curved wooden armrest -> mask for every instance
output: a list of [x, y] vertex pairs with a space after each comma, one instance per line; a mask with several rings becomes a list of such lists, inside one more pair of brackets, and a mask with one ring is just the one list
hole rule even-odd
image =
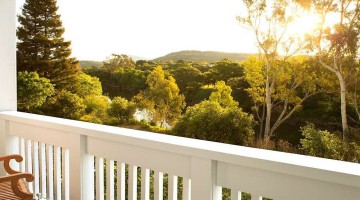
[[28, 173], [16, 173], [18, 174], [7, 175], [9, 176], [0, 177], [0, 183], [2, 182], [11, 181], [11, 188], [15, 195], [23, 199], [32, 199], [33, 196], [34, 195], [26, 190], [24, 185], [23, 182], [19, 182], [22, 181], [24, 178], [27, 182], [31, 182], [34, 181], [34, 177], [32, 174]]
[[5, 171], [9, 174], [16, 174], [21, 172], [13, 170], [10, 166], [10, 162], [13, 158], [14, 159], [18, 162], [22, 162], [23, 161], [23, 157], [20, 155], [19, 155], [13, 154], [15, 155], [11, 155], [0, 157], [0, 161], [4, 161], [4, 165]]

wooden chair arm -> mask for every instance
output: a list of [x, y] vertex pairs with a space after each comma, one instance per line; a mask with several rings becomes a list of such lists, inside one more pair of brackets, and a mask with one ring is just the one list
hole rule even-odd
[[34, 181], [34, 177], [32, 174], [28, 173], [16, 173], [18, 174], [14, 174], [6, 176], [0, 177], [0, 183], [3, 182], [11, 181], [11, 188], [15, 195], [22, 199], [32, 199], [33, 195], [33, 194], [28, 192], [26, 188], [26, 187], [22, 181], [24, 178], [27, 182], [31, 182]]
[[21, 172], [17, 171], [13, 170], [10, 166], [10, 162], [13, 158], [14, 159], [18, 162], [22, 162], [23, 160], [22, 156], [20, 155], [19, 155], [13, 154], [15, 155], [11, 155], [0, 157], [0, 161], [4, 161], [4, 167], [6, 172], [11, 175], [12, 174], [16, 174]]

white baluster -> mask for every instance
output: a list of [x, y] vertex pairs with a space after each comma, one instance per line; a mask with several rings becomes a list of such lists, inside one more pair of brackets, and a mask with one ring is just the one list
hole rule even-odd
[[141, 200], [149, 200], [150, 196], [150, 170], [145, 168], [141, 168]]
[[117, 199], [120, 200], [125, 200], [125, 181], [126, 177], [125, 172], [126, 172], [125, 167], [126, 167], [125, 163], [121, 163], [120, 161], [117, 161]]
[[33, 143], [32, 153], [33, 157], [33, 170], [35, 179], [34, 180], [34, 195], [38, 194], [39, 192], [39, 160], [39, 143], [35, 141]]
[[262, 200], [263, 199], [262, 196], [258, 195], [260, 194], [252, 193], [251, 195], [251, 199], [255, 199]]
[[[31, 173], [33, 173], [32, 166], [32, 144], [31, 140], [26, 140], [25, 145], [26, 145], [25, 149], [26, 159], [25, 158], [26, 162], [26, 172], [33, 174]], [[30, 192], [33, 192], [34, 184], [34, 182], [30, 183], [28, 185]]]
[[47, 196], [46, 194], [47, 199], [52, 200], [54, 199], [54, 170], [54, 149], [53, 145], [46, 145], [46, 154], [47, 172]]
[[25, 139], [23, 138], [19, 138], [19, 150], [20, 154], [23, 158], [23, 162], [20, 163], [20, 170], [21, 172], [25, 172], [26, 170], [25, 164], [26, 162], [25, 144]]
[[163, 200], [163, 173], [161, 172], [154, 171], [154, 196], [155, 200]]
[[99, 200], [104, 200], [104, 165], [103, 158], [97, 157], [96, 158], [96, 199]]
[[69, 149], [62, 148], [62, 199], [68, 200], [70, 199], [70, 195], [69, 178], [70, 180], [69, 173]]
[[59, 147], [54, 147], [54, 161], [55, 159], [54, 168], [54, 172], [55, 176], [54, 177], [55, 195], [55, 199], [57, 200], [61, 200], [62, 198], [62, 193], [61, 176], [61, 148]]
[[234, 200], [241, 200], [241, 192], [236, 189], [231, 189], [231, 199]]
[[106, 159], [106, 191], [106, 199], [109, 200], [114, 200], [114, 161], [109, 159]]
[[129, 165], [129, 172], [128, 189], [128, 200], [137, 200], [137, 166]]
[[177, 189], [178, 181], [178, 177], [173, 175], [168, 174], [168, 199], [171, 200], [177, 200]]
[[45, 143], [40, 143], [40, 191], [42, 196], [45, 197], [46, 197], [46, 175], [46, 152]]

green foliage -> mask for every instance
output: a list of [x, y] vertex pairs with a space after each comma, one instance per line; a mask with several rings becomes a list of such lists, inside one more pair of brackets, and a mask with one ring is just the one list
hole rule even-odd
[[173, 132], [177, 135], [193, 138], [240, 145], [249, 145], [253, 140], [254, 132], [252, 128], [254, 122], [252, 116], [242, 111], [241, 108], [233, 107], [223, 108], [218, 102], [207, 100], [188, 108], [185, 114], [173, 128]]
[[90, 68], [83, 70], [86, 74], [97, 77], [100, 81], [102, 85], [103, 93], [108, 95], [112, 98], [117, 96], [121, 96], [127, 98], [125, 99], [130, 99], [142, 90], [146, 88], [146, 74], [147, 72], [130, 68], [131, 69], [120, 70], [119, 72], [115, 72], [107, 71], [102, 68]]
[[301, 148], [307, 156], [308, 155], [333, 159], [349, 161], [356, 162], [360, 162], [360, 146], [354, 142], [348, 142], [350, 143], [345, 142], [338, 136], [327, 131], [323, 131], [316, 129], [313, 124], [309, 124], [301, 128], [302, 134], [304, 137], [304, 139], [301, 139]]
[[243, 77], [244, 75], [244, 70], [242, 66], [238, 63], [232, 61], [228, 59], [224, 59], [220, 61], [219, 61], [207, 72], [206, 73], [206, 82], [208, 83], [212, 83], [212, 84], [218, 81], [226, 81], [231, 78], [238, 77]]
[[102, 95], [102, 87], [101, 83], [97, 77], [93, 77], [82, 72], [76, 77], [76, 82], [72, 89], [72, 92], [83, 98], [84, 98], [87, 96], [97, 96]]
[[96, 96], [94, 95], [89, 95], [91, 96], [86, 96], [84, 99], [84, 103], [86, 107], [85, 112], [86, 110], [86, 113], [91, 115], [99, 119], [100, 120], [105, 120], [108, 118], [107, 113], [107, 112], [110, 107], [109, 97], [101, 95]]
[[65, 90], [62, 90], [52, 97], [47, 100], [41, 110], [42, 112], [47, 114], [48, 115], [62, 118], [75, 119], [80, 119], [80, 118], [85, 112], [86, 105], [84, 103], [82, 98], [81, 98], [77, 95]]
[[319, 71], [314, 67], [314, 63], [309, 61], [307, 57], [302, 56], [298, 56], [287, 59], [287, 61], [277, 61], [271, 62], [271, 68], [267, 67], [269, 64], [263, 59], [259, 60], [253, 56], [244, 62], [243, 61], [245, 74], [244, 78], [250, 86], [244, 90], [251, 96], [253, 104], [252, 109], [255, 115], [260, 122], [264, 120], [265, 113], [272, 118], [277, 117], [276, 121], [270, 124], [271, 121], [267, 121], [270, 135], [274, 137], [275, 130], [283, 123], [291, 117], [293, 113], [300, 110], [304, 102], [311, 96], [324, 90], [327, 77], [322, 77]]
[[209, 98], [210, 101], [218, 102], [223, 108], [230, 107], [236, 107], [238, 106], [238, 102], [234, 101], [232, 96], [231, 95], [232, 90], [231, 89], [230, 87], [226, 85], [224, 81], [220, 81], [215, 83], [215, 91], [211, 93], [210, 97]]
[[105, 71], [114, 72], [120, 72], [126, 69], [131, 69], [135, 68], [135, 63], [132, 59], [132, 58], [126, 55], [122, 54], [123, 55], [113, 54], [112, 56], [103, 62], [103, 66], [102, 67]]
[[147, 106], [145, 108], [153, 112], [153, 120], [156, 122], [173, 124], [181, 116], [181, 112], [185, 105], [184, 96], [181, 94], [179, 94], [180, 91], [176, 83], [174, 78], [170, 76], [167, 78], [165, 78], [165, 74], [161, 66], [158, 66], [148, 75], [146, 83], [148, 84], [148, 88], [144, 93], [139, 93], [137, 99], [140, 99], [140, 104]]
[[77, 60], [74, 58], [70, 58], [71, 52], [71, 42], [65, 41], [62, 36], [65, 30], [62, 26], [62, 23], [60, 17], [57, 13], [58, 8], [56, 4], [56, 0], [26, 0], [21, 13], [18, 18], [20, 25], [17, 30], [17, 35], [19, 40], [17, 44], [17, 66], [19, 71], [36, 71], [40, 77], [44, 77], [50, 80], [52, 84], [54, 84], [56, 89], [62, 89], [70, 87], [75, 82], [75, 78], [78, 74], [80, 69]]
[[251, 111], [252, 101], [252, 100], [249, 95], [246, 91], [247, 88], [249, 88], [249, 84], [246, 82], [244, 77], [236, 77], [232, 78], [229, 78], [226, 82], [227, 85], [231, 87], [232, 91], [232, 95], [234, 99], [234, 100], [238, 102], [240, 107], [244, 109], [244, 111], [249, 112]]
[[305, 125], [307, 126], [301, 128], [302, 134], [304, 137], [304, 139], [301, 139], [301, 143], [302, 147], [301, 147], [307, 155], [315, 156], [320, 157], [336, 159], [341, 160], [342, 158], [343, 152], [343, 148], [341, 139], [334, 134], [332, 134], [327, 131], [323, 131], [315, 129], [315, 126], [312, 124]]
[[101, 124], [103, 123], [102, 120], [95, 116], [91, 114], [88, 114], [83, 116], [79, 119], [82, 121], [93, 123]]
[[175, 66], [174, 66], [169, 69], [170, 74], [176, 79], [176, 82], [179, 88], [181, 93], [185, 96], [187, 104], [193, 102], [193, 98], [196, 92], [197, 91], [198, 91], [202, 84], [203, 80], [203, 76], [201, 72], [196, 68], [189, 64], [179, 64]]
[[48, 79], [44, 78], [40, 78], [36, 72], [29, 72], [25, 71], [23, 72], [18, 72], [17, 82], [18, 108], [21, 111], [25, 111], [29, 112], [33, 111], [39, 107], [43, 105], [47, 98], [53, 95], [55, 91], [53, 86]]
[[120, 97], [116, 97], [112, 100], [111, 105], [111, 106], [108, 112], [110, 116], [114, 117], [120, 121], [121, 122], [126, 122], [132, 119], [133, 115], [135, 111], [135, 105], [124, 98]]

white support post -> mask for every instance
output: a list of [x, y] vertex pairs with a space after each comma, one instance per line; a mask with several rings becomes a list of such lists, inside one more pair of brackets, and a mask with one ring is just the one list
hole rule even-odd
[[222, 198], [222, 188], [218, 186], [216, 186], [216, 163], [217, 162], [206, 159], [192, 157], [191, 160], [191, 183], [192, 187], [191, 194], [191, 199], [214, 200], [221, 200]]
[[[0, 156], [8, 155], [13, 154], [19, 154], [19, 141], [18, 137], [12, 136], [9, 133], [8, 126], [8, 122], [5, 120], [0, 119]], [[10, 164], [13, 169], [18, 170], [20, 169], [19, 163], [16, 162], [12, 160]], [[0, 176], [3, 175], [5, 175], [4, 167], [3, 166], [3, 162], [0, 162]]]
[[80, 139], [80, 158], [82, 159], [81, 174], [81, 179], [79, 180], [81, 185], [82, 191], [82, 198], [80, 199], [94, 199], [95, 193], [95, 180], [94, 175], [95, 171], [94, 164], [94, 156], [92, 155], [87, 154], [87, 136], [81, 136]]
[[[16, 1], [12, 0], [1, 0], [0, 3], [0, 68], [0, 92], [1, 96], [0, 101], [0, 111], [11, 111], [16, 110], [17, 99], [16, 94]], [[15, 138], [9, 138], [8, 132], [6, 128], [6, 123], [3, 119], [0, 122], [0, 155], [4, 155], [14, 153], [18, 153], [18, 142], [15, 142]], [[0, 175], [4, 175], [5, 172], [1, 163], [0, 166]]]
[[183, 200], [191, 200], [191, 179], [184, 177], [183, 180]]
[[[75, 135], [75, 134], [70, 137], [72, 142], [69, 151], [69, 163], [70, 195], [70, 199], [94, 199], [95, 188], [94, 179], [94, 156], [88, 155], [86, 151], [87, 147], [86, 136], [80, 135]], [[102, 162], [101, 165], [103, 167]]]

